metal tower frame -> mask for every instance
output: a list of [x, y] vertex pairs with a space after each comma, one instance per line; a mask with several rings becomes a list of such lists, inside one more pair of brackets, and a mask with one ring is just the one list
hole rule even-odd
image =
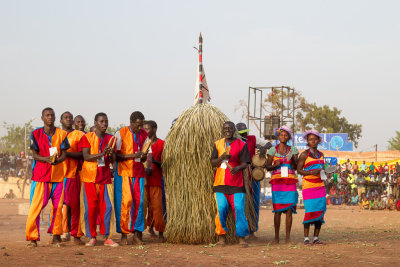
[[[247, 120], [247, 124], [250, 128], [250, 121], [253, 121], [258, 124], [260, 138], [263, 134], [264, 130], [264, 126], [265, 116], [274, 114], [266, 114], [267, 112], [263, 106], [264, 102], [263, 93], [265, 91], [271, 91], [272, 94], [275, 91], [281, 91], [281, 100], [280, 104], [281, 110], [280, 114], [276, 114], [280, 116], [280, 121], [281, 125], [288, 123], [292, 123], [292, 133], [294, 135], [295, 123], [295, 89], [287, 86], [260, 87], [252, 87], [250, 86], [248, 90]], [[286, 108], [283, 108], [286, 100]], [[285, 91], [286, 93], [286, 97], [283, 96]], [[293, 135], [292, 140], [295, 140]], [[259, 110], [256, 108], [259, 107]], [[253, 101], [250, 100], [253, 99]]]

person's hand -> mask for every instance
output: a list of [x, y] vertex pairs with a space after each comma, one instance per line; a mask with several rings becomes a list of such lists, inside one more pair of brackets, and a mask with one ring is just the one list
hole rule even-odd
[[235, 175], [235, 174], [239, 172], [240, 168], [240, 166], [235, 166], [237, 167], [234, 167], [230, 170], [231, 174]]
[[270, 149], [273, 145], [272, 146], [271, 142], [269, 142], [264, 146], [266, 149]]
[[142, 159], [140, 160], [144, 160], [147, 159], [147, 155], [149, 154], [145, 153], [142, 152], [142, 154], [140, 158]]
[[272, 167], [275, 168], [279, 167], [281, 165], [281, 161], [280, 160], [276, 160], [273, 165]]
[[148, 168], [146, 168], [145, 171], [147, 176], [151, 176], [152, 172], [152, 169]]
[[45, 160], [46, 163], [52, 164], [50, 155], [49, 157], [46, 157]]
[[142, 157], [144, 153], [140, 151], [135, 153], [134, 152], [134, 157], [137, 158], [142, 158]]
[[219, 157], [223, 160], [228, 160], [232, 157], [231, 156], [230, 154], [226, 154], [226, 152], [225, 152]]
[[107, 145], [104, 150], [103, 153], [104, 151], [104, 155], [111, 155], [113, 153], [113, 149]]

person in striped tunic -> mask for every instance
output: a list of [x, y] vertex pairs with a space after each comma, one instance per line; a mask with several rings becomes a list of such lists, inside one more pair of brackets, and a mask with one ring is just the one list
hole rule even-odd
[[285, 126], [283, 126], [275, 130], [279, 141], [279, 144], [269, 149], [267, 162], [266, 166], [268, 170], [272, 172], [270, 183], [271, 184], [274, 219], [275, 239], [275, 243], [279, 243], [280, 239], [279, 236], [282, 212], [286, 214], [285, 222], [286, 224], [286, 243], [290, 243], [290, 235], [292, 224], [292, 214], [297, 213], [296, 209], [298, 201], [298, 194], [296, 186], [298, 180], [295, 173], [298, 153], [299, 153], [295, 146], [290, 146], [286, 143], [291, 139], [292, 134], [289, 128]]
[[319, 245], [323, 245], [322, 241], [319, 240], [319, 235], [321, 227], [324, 222], [323, 218], [326, 211], [326, 195], [325, 186], [323, 181], [326, 176], [324, 172], [324, 155], [317, 149], [318, 144], [322, 142], [322, 138], [317, 130], [312, 130], [306, 132], [303, 137], [307, 142], [309, 149], [305, 150], [300, 156], [298, 161], [297, 170], [298, 173], [304, 176], [302, 183], [302, 191], [305, 209], [305, 216], [303, 221], [304, 227], [304, 245], [311, 245], [309, 238], [309, 229], [311, 224], [315, 225], [312, 244]]

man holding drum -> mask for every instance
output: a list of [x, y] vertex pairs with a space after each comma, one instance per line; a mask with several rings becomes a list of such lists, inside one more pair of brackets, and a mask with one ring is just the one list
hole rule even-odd
[[[265, 166], [265, 162], [266, 160], [265, 156], [266, 150], [273, 146], [266, 140], [260, 139], [253, 135], [248, 135], [249, 130], [244, 122], [236, 124], [236, 128], [241, 137], [242, 140], [246, 142], [254, 167], [261, 167]], [[256, 229], [250, 229], [249, 239], [255, 239], [256, 237], [253, 233], [258, 230], [259, 213], [260, 199], [260, 181], [264, 178], [265, 174], [263, 168], [255, 168], [252, 173], [256, 174], [259, 173], [259, 176], [255, 177], [252, 174], [251, 170], [251, 166], [249, 166], [249, 172], [250, 186], [253, 200], [253, 204], [255, 211], [255, 224]], [[255, 157], [256, 147], [260, 147], [260, 155]], [[258, 164], [254, 164], [254, 160], [255, 161], [260, 163]], [[256, 179], [257, 177], [262, 179]], [[260, 165], [256, 166], [255, 165]]]

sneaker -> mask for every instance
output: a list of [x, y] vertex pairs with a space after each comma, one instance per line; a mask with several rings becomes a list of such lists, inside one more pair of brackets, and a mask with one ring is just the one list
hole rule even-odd
[[113, 247], [118, 247], [119, 245], [119, 244], [115, 242], [111, 239], [106, 239], [104, 243], [104, 246]]
[[86, 243], [85, 246], [92, 247], [96, 245], [96, 240], [97, 242], [96, 238], [92, 238], [89, 240], [90, 241]]

